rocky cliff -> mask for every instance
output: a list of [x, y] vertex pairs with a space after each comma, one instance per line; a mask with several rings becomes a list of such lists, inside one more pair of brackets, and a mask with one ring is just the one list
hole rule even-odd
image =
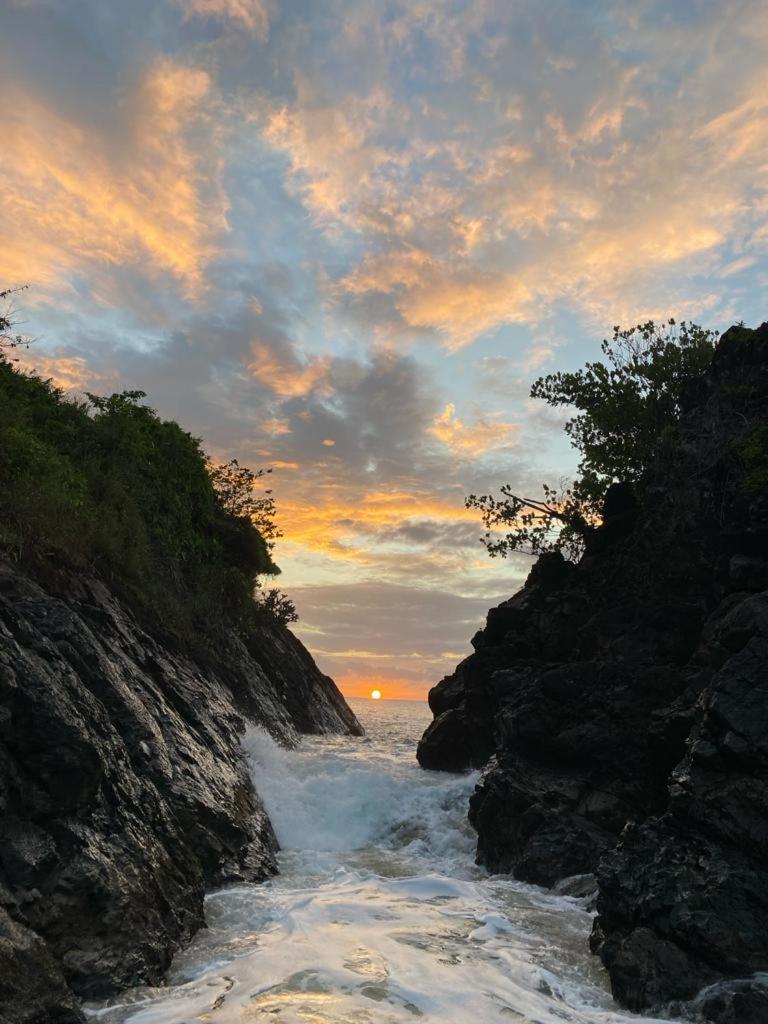
[[81, 1021], [80, 998], [101, 997], [128, 985], [159, 982], [175, 951], [203, 924], [204, 890], [233, 881], [265, 879], [276, 870], [274, 833], [245, 768], [239, 742], [245, 719], [261, 724], [277, 739], [292, 744], [300, 732], [363, 731], [331, 680], [321, 674], [300, 642], [285, 627], [266, 625], [245, 642], [228, 635], [207, 664], [163, 642], [143, 628], [101, 580], [80, 574], [33, 578], [7, 562], [0, 562], [0, 1023], [5, 1024], [68, 1024]]
[[434, 718], [417, 751], [422, 766], [450, 770], [487, 766], [469, 809], [478, 837], [478, 860], [493, 870], [548, 887], [569, 876], [595, 875], [598, 893], [592, 947], [607, 966], [616, 998], [633, 1010], [659, 1008], [685, 1013], [692, 1005], [703, 1020], [742, 1024], [768, 1020], [768, 991], [758, 977], [768, 963], [768, 323], [754, 331], [735, 326], [721, 337], [710, 369], [687, 389], [681, 420], [646, 474], [639, 503], [627, 486], [613, 485], [606, 498], [604, 525], [594, 532], [578, 565], [551, 553], [538, 560], [520, 593], [489, 613], [486, 626], [473, 640], [475, 652], [429, 693]]

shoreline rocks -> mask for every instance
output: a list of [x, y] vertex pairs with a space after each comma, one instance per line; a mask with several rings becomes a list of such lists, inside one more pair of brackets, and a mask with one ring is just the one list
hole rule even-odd
[[768, 969], [768, 446], [768, 323], [756, 330], [735, 327], [722, 336], [709, 371], [691, 386], [675, 435], [667, 439], [634, 501], [624, 484], [608, 489], [604, 525], [595, 530], [578, 565], [551, 554], [540, 557], [519, 593], [489, 613], [486, 627], [473, 640], [475, 652], [429, 693], [434, 718], [418, 747], [421, 765], [452, 771], [486, 766], [468, 810], [478, 836], [478, 860], [491, 870], [550, 887], [569, 875], [597, 875], [597, 914], [591, 944], [608, 969], [615, 997], [632, 1010], [650, 1011], [674, 1005], [682, 1011], [705, 985], [714, 993], [696, 1012], [717, 1024], [753, 1024], [765, 1007], [765, 987], [744, 980]]
[[164, 644], [146, 632], [100, 579], [72, 575], [45, 585], [9, 563], [0, 564], [0, 1023], [5, 1024], [73, 1024], [82, 1020], [78, 999], [104, 997], [131, 984], [160, 982], [174, 954], [203, 924], [203, 895], [207, 888], [237, 881], [259, 881], [275, 873], [277, 844], [270, 823], [252, 785], [239, 744], [246, 718], [263, 726], [278, 740], [291, 745], [302, 731], [362, 731], [333, 682], [321, 674], [300, 642], [281, 626], [268, 626], [246, 644], [234, 637], [224, 638], [215, 670]]

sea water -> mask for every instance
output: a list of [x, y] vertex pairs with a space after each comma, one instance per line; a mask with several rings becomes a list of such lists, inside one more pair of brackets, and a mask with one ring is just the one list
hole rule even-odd
[[267, 808], [281, 845], [279, 876], [262, 885], [240, 885], [209, 893], [206, 905], [207, 926], [174, 962], [165, 987], [134, 989], [106, 1005], [86, 1007], [100, 1024], [178, 1024], [201, 1021], [223, 1024], [260, 1021], [282, 1024], [494, 1024], [616, 1024], [660, 1019], [634, 1016], [618, 1008], [610, 998], [605, 973], [586, 946], [592, 918], [583, 900], [559, 896], [503, 876], [490, 876], [474, 864], [474, 837], [465, 814], [478, 773], [458, 775], [420, 770], [415, 759], [415, 746], [430, 717], [426, 706], [415, 701], [351, 701], [368, 734], [364, 737], [311, 737], [293, 751], [282, 750], [264, 731], [250, 730], [244, 741], [256, 787]]

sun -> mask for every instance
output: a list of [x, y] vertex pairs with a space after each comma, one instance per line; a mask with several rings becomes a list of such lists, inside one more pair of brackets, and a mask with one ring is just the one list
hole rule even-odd
[[377, 700], [381, 699], [382, 693], [377, 689], [372, 690], [370, 695], [372, 700]]

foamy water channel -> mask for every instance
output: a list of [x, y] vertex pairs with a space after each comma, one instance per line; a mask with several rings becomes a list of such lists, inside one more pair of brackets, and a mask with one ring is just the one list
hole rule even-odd
[[659, 1020], [625, 1013], [612, 1003], [601, 966], [586, 950], [591, 917], [581, 900], [554, 895], [501, 876], [489, 876], [473, 864], [474, 838], [466, 819], [467, 800], [477, 776], [423, 772], [415, 762], [415, 745], [430, 715], [420, 702], [351, 702], [368, 732], [365, 738], [333, 737], [306, 739], [297, 751], [282, 751], [265, 733], [252, 730], [245, 739], [256, 786], [268, 809], [282, 847], [279, 876], [267, 884], [232, 887], [209, 894], [206, 910], [209, 925], [175, 961], [165, 987], [132, 990], [107, 1005], [86, 1008], [100, 1024], [178, 1024], [201, 1021], [225, 1024], [264, 1020], [284, 1024], [383, 1024], [449, 1022], [460, 1024], [585, 1024]]

